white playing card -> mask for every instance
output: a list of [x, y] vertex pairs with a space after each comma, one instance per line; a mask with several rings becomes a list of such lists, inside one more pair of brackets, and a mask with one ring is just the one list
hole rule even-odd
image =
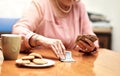
[[63, 62], [74, 62], [76, 61], [72, 58], [72, 54], [71, 51], [66, 51], [65, 54], [65, 59], [60, 60]]

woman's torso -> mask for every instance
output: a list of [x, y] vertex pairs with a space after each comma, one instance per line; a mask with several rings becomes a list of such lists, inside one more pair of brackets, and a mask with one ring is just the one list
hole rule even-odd
[[43, 14], [43, 18], [39, 25], [37, 27], [35, 32], [49, 38], [53, 38], [62, 40], [63, 43], [67, 49], [70, 49], [74, 47], [75, 46], [75, 42], [76, 38], [80, 33], [80, 21], [79, 23], [80, 15], [79, 16], [80, 12], [76, 4], [75, 6], [74, 4], [73, 8], [70, 13], [66, 16], [62, 18], [57, 17], [55, 11], [55, 10], [51, 4], [51, 2], [48, 2], [51, 0], [40, 0], [39, 3], [41, 5], [39, 5]]

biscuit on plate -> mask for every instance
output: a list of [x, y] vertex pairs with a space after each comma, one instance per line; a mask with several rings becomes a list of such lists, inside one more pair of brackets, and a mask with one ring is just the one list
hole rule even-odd
[[24, 60], [31, 60], [35, 58], [35, 56], [25, 56], [20, 59]]
[[29, 56], [35, 56], [35, 58], [41, 58], [43, 57], [39, 54], [37, 53], [30, 53]]
[[43, 59], [35, 58], [34, 60], [33, 58], [33, 63], [40, 65], [47, 64], [48, 62]]
[[30, 60], [25, 60], [19, 59], [19, 61], [18, 59], [16, 63], [20, 65], [26, 64], [30, 64], [31, 63]]

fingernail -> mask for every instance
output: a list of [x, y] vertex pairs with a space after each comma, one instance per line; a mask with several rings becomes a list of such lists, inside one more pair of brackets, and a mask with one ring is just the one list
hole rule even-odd
[[60, 58], [60, 60], [64, 60], [66, 58], [64, 56]]

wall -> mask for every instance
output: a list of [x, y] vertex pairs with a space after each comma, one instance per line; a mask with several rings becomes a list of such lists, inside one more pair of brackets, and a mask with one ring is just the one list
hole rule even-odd
[[112, 28], [113, 26], [113, 31], [112, 36], [113, 34], [112, 41], [112, 49], [116, 51], [120, 51], [120, 32], [119, 34], [120, 30], [120, 0], [83, 0], [86, 6], [87, 11], [95, 12], [96, 13], [100, 13], [106, 16], [111, 22]]
[[18, 18], [21, 17], [22, 13], [22, 12], [29, 2], [31, 0], [0, 0], [0, 17], [5, 17], [9, 18], [13, 17], [17, 18], [16, 17]]

